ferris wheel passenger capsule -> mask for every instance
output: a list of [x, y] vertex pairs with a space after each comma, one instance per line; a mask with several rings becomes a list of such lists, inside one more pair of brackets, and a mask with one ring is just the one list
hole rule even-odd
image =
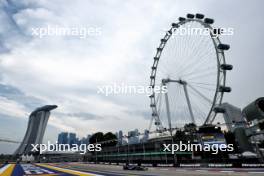
[[192, 19], [194, 18], [194, 15], [192, 14], [187, 14], [187, 18]]
[[155, 125], [160, 125], [160, 122], [155, 122]]
[[154, 104], [150, 104], [150, 107], [156, 107], [156, 105]]
[[165, 43], [167, 40], [165, 39], [161, 39], [161, 42]]
[[180, 26], [176, 23], [172, 23], [172, 27], [176, 28]]
[[206, 18], [205, 17], [204, 22], [208, 24], [213, 24], [214, 23], [214, 19], [208, 18]]
[[228, 50], [230, 47], [230, 45], [226, 44], [219, 44], [217, 47], [218, 49], [223, 50]]
[[219, 88], [219, 92], [231, 92], [231, 87], [221, 86]]
[[179, 17], [179, 21], [182, 22], [186, 20], [184, 17]]
[[204, 17], [204, 15], [202, 14], [197, 13], [195, 16], [197, 19], [203, 19]]
[[222, 70], [232, 70], [233, 69], [233, 65], [227, 64], [223, 64], [220, 66]]
[[157, 48], [157, 51], [162, 51], [163, 48], [159, 48], [161, 47]]

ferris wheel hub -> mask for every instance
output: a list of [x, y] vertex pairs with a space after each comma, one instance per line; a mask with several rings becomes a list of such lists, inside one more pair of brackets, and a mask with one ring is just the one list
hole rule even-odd
[[166, 79], [162, 79], [162, 83], [165, 84], [170, 82], [174, 82], [178, 83], [182, 85], [187, 85], [187, 82], [186, 81], [181, 79], [176, 80], [168, 78]]

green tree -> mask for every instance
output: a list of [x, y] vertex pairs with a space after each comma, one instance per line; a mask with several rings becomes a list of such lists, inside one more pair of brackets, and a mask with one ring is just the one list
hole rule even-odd
[[109, 133], [104, 134], [103, 138], [104, 144], [103, 142], [103, 146], [115, 146], [117, 143], [117, 139], [116, 135], [111, 132], [107, 132]]
[[184, 127], [184, 131], [187, 132], [193, 133], [197, 131], [197, 127], [196, 124], [192, 123], [188, 123], [190, 124], [185, 124]]
[[176, 143], [180, 141], [182, 141], [184, 144], [187, 140], [186, 139], [186, 135], [184, 131], [179, 130], [175, 133], [174, 138], [174, 140]]
[[102, 142], [104, 139], [104, 134], [101, 132], [96, 132], [98, 133], [94, 133], [89, 140], [89, 143], [92, 144]]

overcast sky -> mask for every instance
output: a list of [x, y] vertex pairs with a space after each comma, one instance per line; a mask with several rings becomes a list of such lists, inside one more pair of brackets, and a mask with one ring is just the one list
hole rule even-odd
[[[234, 28], [234, 35], [222, 37], [222, 42], [230, 44], [231, 48], [226, 54], [227, 62], [234, 65], [233, 71], [228, 73], [227, 82], [233, 89], [232, 93], [225, 95], [224, 100], [241, 108], [257, 98], [263, 96], [264, 84], [264, 63], [262, 54], [264, 34], [263, 10], [264, 2], [260, 0], [245, 1], [213, 0], [189, 0], [183, 1], [177, 0], [158, 0], [132, 1], [113, 0], [109, 1], [87, 0], [41, 0], [37, 1], [29, 0], [0, 0], [0, 138], [6, 138], [21, 141], [25, 133], [29, 113], [37, 107], [47, 104], [55, 104], [59, 107], [52, 112], [45, 136], [45, 140], [55, 141], [59, 132], [63, 131], [76, 132], [80, 138], [97, 131], [110, 131], [115, 132], [119, 130], [126, 131], [137, 128], [141, 130], [148, 128], [151, 115], [149, 104], [149, 98], [143, 94], [106, 96], [97, 93], [99, 86], [114, 83], [124, 83], [130, 85], [149, 85], [150, 69], [155, 51], [160, 39], [164, 34], [163, 30], [169, 28], [172, 22], [177, 22], [178, 16], [184, 16], [188, 13], [203, 13], [207, 17], [215, 18], [214, 27], [229, 27]], [[100, 29], [100, 35], [92, 35], [82, 39], [75, 36], [49, 36], [41, 38], [31, 35], [33, 28], [44, 27], [48, 25], [64, 27], [88, 27]], [[0, 143], [0, 153], [12, 153], [16, 146], [12, 144]]]

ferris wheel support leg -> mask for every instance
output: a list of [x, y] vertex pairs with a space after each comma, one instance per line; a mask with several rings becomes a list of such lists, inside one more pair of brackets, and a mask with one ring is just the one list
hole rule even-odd
[[159, 100], [158, 98], [156, 104], [159, 103], [158, 107], [158, 111], [156, 112], [157, 114], [156, 119], [157, 117], [156, 121], [158, 122], [159, 126], [159, 130], [164, 130], [163, 126], [160, 119], [160, 113], [162, 101], [162, 94], [159, 94]]
[[183, 84], [184, 91], [187, 103], [191, 118], [193, 124], [194, 123], [195, 125], [195, 121], [192, 109], [189, 97], [187, 89], [187, 85], [185, 84]]
[[[172, 145], [173, 143], [174, 145], [174, 140], [172, 132], [171, 117], [169, 105], [168, 94], [168, 92], [166, 92], [165, 95], [166, 107], [168, 120], [169, 130], [171, 138]], [[174, 166], [176, 166], [177, 160], [177, 156], [174, 154], [173, 153]]]
[[149, 130], [150, 132], [151, 128], [153, 122], [154, 116], [152, 116], [151, 119], [148, 130]]
[[168, 96], [168, 92], [166, 92], [165, 95], [166, 108], [168, 121], [169, 130], [172, 137], [172, 135], [171, 118], [170, 110]]

